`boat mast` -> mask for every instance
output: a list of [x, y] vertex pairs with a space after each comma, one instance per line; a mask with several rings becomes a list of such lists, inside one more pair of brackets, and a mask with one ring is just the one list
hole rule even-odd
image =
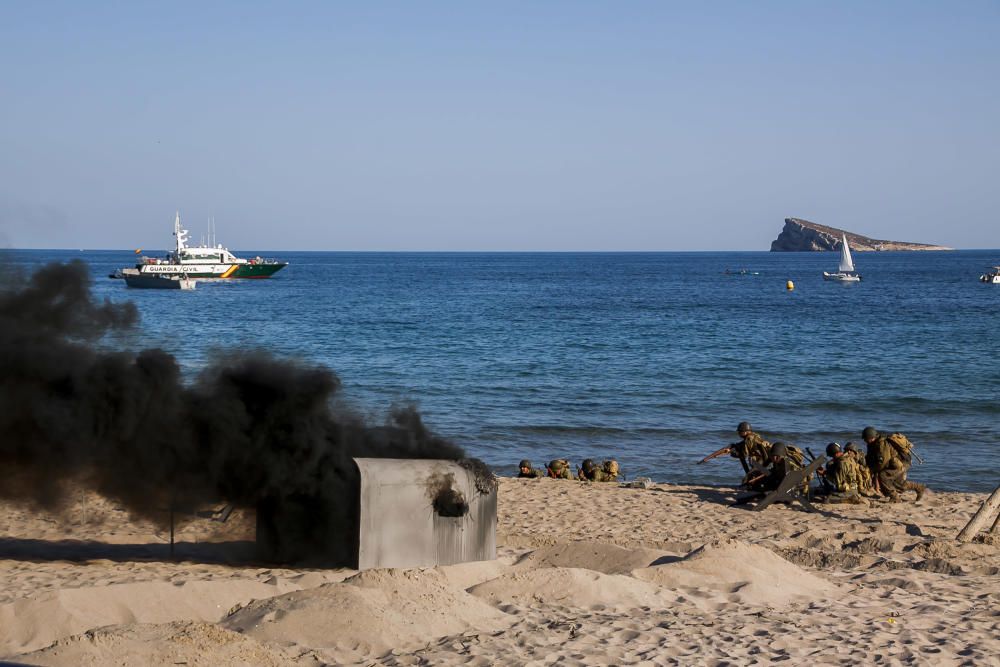
[[175, 226], [174, 235], [176, 239], [176, 253], [179, 255], [182, 250], [186, 248], [186, 244], [188, 232], [184, 229], [181, 226], [179, 215], [179, 211], [177, 211], [175, 219]]

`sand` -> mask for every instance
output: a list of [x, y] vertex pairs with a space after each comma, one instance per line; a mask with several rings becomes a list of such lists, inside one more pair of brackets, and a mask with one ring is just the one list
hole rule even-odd
[[657, 485], [645, 490], [567, 481], [503, 479], [499, 489], [498, 560], [434, 568], [364, 571], [264, 567], [252, 562], [252, 514], [238, 511], [225, 523], [188, 515], [177, 533], [176, 560], [171, 560], [164, 532], [91, 494], [79, 493], [62, 513], [0, 504], [0, 659], [42, 665], [579, 664], [893, 664], [996, 665], [1000, 650], [1000, 539], [962, 545], [953, 539], [986, 495], [932, 492], [917, 504], [824, 507], [820, 516], [777, 505], [759, 513], [729, 506], [733, 490], [694, 486]]

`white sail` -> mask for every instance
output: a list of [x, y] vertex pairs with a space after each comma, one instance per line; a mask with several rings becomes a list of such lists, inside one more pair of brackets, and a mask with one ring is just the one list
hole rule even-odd
[[841, 255], [839, 267], [839, 272], [854, 272], [855, 268], [854, 267], [853, 262], [848, 243], [846, 238], [846, 234], [842, 234], [842, 242]]

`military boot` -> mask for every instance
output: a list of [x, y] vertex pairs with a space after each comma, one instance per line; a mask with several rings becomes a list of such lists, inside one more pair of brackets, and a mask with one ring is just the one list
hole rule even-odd
[[925, 485], [908, 481], [906, 489], [915, 491], [916, 495], [915, 502], [917, 502], [921, 500], [926, 489]]

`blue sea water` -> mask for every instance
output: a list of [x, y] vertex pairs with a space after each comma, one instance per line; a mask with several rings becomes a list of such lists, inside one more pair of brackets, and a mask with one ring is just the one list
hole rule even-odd
[[[268, 281], [200, 282], [194, 292], [129, 289], [106, 274], [134, 261], [130, 251], [5, 251], [5, 260], [32, 268], [53, 260], [83, 259], [91, 266], [97, 296], [136, 302], [142, 317], [141, 329], [123, 342], [132, 348], [163, 347], [177, 356], [186, 372], [194, 374], [220, 350], [258, 346], [332, 368], [342, 378], [346, 399], [378, 421], [393, 403], [415, 402], [433, 430], [456, 441], [504, 474], [513, 474], [518, 459], [529, 458], [538, 466], [553, 458], [617, 458], [628, 477], [643, 475], [665, 482], [734, 483], [743, 474], [737, 461], [727, 457], [697, 466], [700, 457], [736, 439], [735, 424], [746, 419], [768, 439], [790, 441], [820, 454], [827, 442], [857, 440], [864, 425], [907, 433], [926, 463], [913, 467], [910, 477], [939, 489], [990, 491], [1000, 482], [1000, 403], [1000, 286], [980, 284], [977, 277], [989, 266], [1000, 263], [1000, 251], [855, 253], [861, 284], [824, 283], [820, 272], [837, 267], [837, 253], [698, 252], [690, 253], [402, 253], [278, 252], [291, 265]], [[725, 275], [745, 267], [751, 275]]]

